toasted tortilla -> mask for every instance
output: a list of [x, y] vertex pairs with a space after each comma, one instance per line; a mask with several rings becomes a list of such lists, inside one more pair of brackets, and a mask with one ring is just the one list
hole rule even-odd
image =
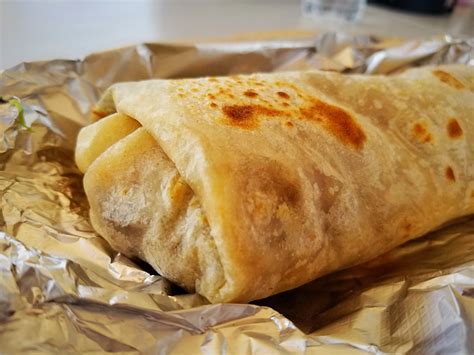
[[109, 88], [95, 109], [96, 117], [120, 113], [107, 119], [127, 127], [113, 138], [103, 119], [84, 128], [78, 139], [77, 162], [85, 173], [84, 185], [91, 207], [91, 220], [94, 227], [115, 249], [129, 256], [143, 258], [161, 274], [191, 292], [195, 291], [213, 302], [248, 302], [296, 287], [328, 273], [369, 260], [409, 240], [421, 236], [450, 220], [474, 213], [474, 67], [457, 65], [414, 69], [395, 76], [345, 75], [320, 71], [259, 74], [239, 76], [177, 80], [154, 80], [116, 84]]

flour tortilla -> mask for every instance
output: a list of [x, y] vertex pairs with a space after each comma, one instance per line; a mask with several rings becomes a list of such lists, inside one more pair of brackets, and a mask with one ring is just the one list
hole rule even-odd
[[[78, 165], [85, 171], [84, 185], [91, 207], [91, 220], [94, 228], [121, 253], [146, 260], [161, 274], [191, 292], [195, 291], [213, 302], [248, 302], [296, 287], [325, 274], [369, 260], [409, 240], [421, 236], [450, 220], [474, 213], [474, 67], [457, 65], [413, 69], [396, 76], [363, 76], [313, 71], [177, 80], [155, 80], [116, 84], [107, 91], [94, 110], [96, 119], [118, 112], [111, 120], [122, 121], [129, 128], [117, 135], [114, 143], [104, 119], [84, 128], [78, 140], [77, 162], [87, 155], [87, 163]], [[92, 134], [97, 144], [85, 144]], [[137, 121], [140, 128], [128, 124]], [[103, 136], [107, 144], [99, 144]]]

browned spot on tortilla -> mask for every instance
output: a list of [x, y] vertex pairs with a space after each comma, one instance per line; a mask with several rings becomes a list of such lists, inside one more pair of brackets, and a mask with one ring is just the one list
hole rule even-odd
[[281, 189], [282, 200], [292, 205], [297, 205], [300, 199], [300, 196], [298, 188], [293, 184], [289, 182], [282, 182]]
[[286, 124], [288, 127], [294, 127], [294, 125], [291, 121], [287, 121]]
[[237, 121], [242, 121], [247, 120], [253, 118], [253, 116], [255, 112], [255, 106], [249, 105], [231, 105], [229, 106], [224, 106], [223, 108], [223, 112], [231, 119]]
[[217, 108], [218, 105], [216, 103], [212, 102], [212, 104], [211, 102], [209, 106], [211, 107], [209, 108]]
[[460, 81], [450, 74], [444, 71], [440, 70], [434, 70], [432, 73], [441, 81], [444, 83], [453, 87], [456, 89], [461, 90], [465, 88], [464, 84], [460, 82]]
[[208, 77], [207, 81], [208, 80], [210, 82], [218, 82], [218, 80], [214, 77]]
[[186, 95], [182, 93], [178, 93], [178, 96], [182, 98], [184, 98]]
[[226, 123], [243, 128], [254, 128], [259, 123], [259, 119], [263, 116], [269, 117], [273, 117], [279, 115], [283, 113], [282, 111], [260, 105], [227, 105], [222, 107], [222, 111], [228, 119]]
[[427, 129], [423, 123], [418, 122], [414, 124], [413, 129], [413, 134], [417, 140], [421, 142], [422, 143], [427, 143], [431, 141], [432, 141], [432, 136]]
[[216, 95], [220, 94], [221, 95], [228, 96], [232, 94], [228, 91], [228, 88], [226, 88], [220, 87], [217, 93], [216, 94]]
[[192, 88], [191, 91], [195, 93], [199, 91], [198, 90], [197, 88]]
[[254, 98], [258, 96], [258, 93], [254, 92], [256, 91], [250, 90], [246, 90], [244, 93], [245, 96], [252, 98]]
[[420, 123], [416, 123], [413, 128], [413, 130], [416, 135], [420, 134], [424, 134], [426, 131], [425, 127], [421, 124]]
[[456, 181], [455, 175], [453, 169], [449, 166], [448, 166], [445, 171], [446, 178], [449, 180], [454, 181], [452, 182]]
[[356, 149], [361, 149], [366, 141], [366, 136], [358, 124], [348, 112], [336, 106], [331, 105], [320, 100], [313, 98], [310, 105], [304, 108], [300, 108], [301, 119], [310, 120], [320, 124], [330, 133], [338, 139], [344, 144], [351, 146]]
[[[354, 117], [346, 110], [312, 97], [295, 85], [289, 82], [283, 82], [281, 81], [277, 83], [283, 88], [275, 92], [275, 96], [283, 98], [281, 101], [273, 106], [263, 98], [259, 98], [258, 104], [253, 104], [250, 98], [256, 90], [248, 89], [246, 92], [249, 99], [241, 100], [236, 99], [226, 103], [225, 105], [220, 105], [223, 115], [222, 123], [241, 128], [250, 129], [257, 127], [262, 120], [269, 119], [277, 119], [281, 120], [281, 125], [291, 126], [285, 122], [290, 121], [293, 125], [297, 119], [318, 123], [322, 128], [343, 143], [355, 149], [362, 149], [367, 138], [365, 133]], [[302, 97], [303, 101], [299, 107], [295, 107], [285, 100], [293, 98], [291, 97], [296, 96]], [[226, 91], [221, 87], [218, 93], [223, 93]], [[273, 82], [272, 85], [278, 85]]]
[[411, 231], [412, 227], [412, 224], [410, 223], [406, 223], [408, 224], [404, 225], [404, 229], [407, 233]]
[[462, 136], [463, 135], [463, 131], [457, 120], [454, 118], [452, 118], [448, 123], [447, 127], [448, 135], [452, 138], [458, 138]]
[[278, 91], [277, 94], [280, 97], [285, 99], [289, 99], [290, 97], [287, 93], [282, 91]]
[[211, 99], [215, 99], [216, 98], [215, 95], [209, 93], [208, 92], [207, 97]]

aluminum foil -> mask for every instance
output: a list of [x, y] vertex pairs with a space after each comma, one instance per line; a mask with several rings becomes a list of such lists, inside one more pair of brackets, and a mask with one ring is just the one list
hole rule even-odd
[[82, 177], [73, 160], [75, 140], [78, 130], [87, 123], [90, 109], [105, 89], [114, 82], [155, 78], [171, 78], [316, 68], [351, 73], [386, 74], [425, 64], [463, 63], [474, 65], [474, 39], [438, 38], [407, 42], [384, 41], [375, 37], [326, 33], [307, 40], [189, 45], [145, 44], [93, 54], [82, 60], [58, 60], [20, 64], [3, 72], [0, 78], [0, 96], [5, 99], [15, 95], [23, 101], [27, 129], [17, 122], [18, 109], [7, 103], [0, 104], [0, 352], [9, 353], [182, 353], [196, 354], [301, 353], [321, 354], [404, 353], [421, 354], [474, 353], [474, 218], [464, 219], [400, 247], [368, 263], [329, 275], [294, 290], [250, 304], [209, 305], [200, 295], [187, 294], [155, 273], [148, 265], [116, 253], [91, 228], [88, 218], [88, 205], [82, 187]]

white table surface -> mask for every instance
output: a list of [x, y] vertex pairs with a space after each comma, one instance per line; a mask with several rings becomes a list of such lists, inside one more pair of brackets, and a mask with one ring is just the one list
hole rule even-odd
[[[245, 0], [236, 1], [228, 0], [116, 0], [0, 0], [0, 69], [5, 69], [21, 62], [59, 58], [75, 59], [80, 58], [92, 52], [142, 42], [169, 41], [211, 38], [223, 38], [243, 33], [269, 31], [296, 30], [322, 30], [336, 28], [332, 23], [317, 22], [301, 17], [299, 0], [261, 0], [257, 1]], [[364, 17], [357, 25], [344, 26], [347, 31], [411, 38], [450, 33], [456, 35], [474, 36], [474, 19], [472, 7], [457, 8], [451, 16], [423, 16], [410, 14], [369, 6]]]

